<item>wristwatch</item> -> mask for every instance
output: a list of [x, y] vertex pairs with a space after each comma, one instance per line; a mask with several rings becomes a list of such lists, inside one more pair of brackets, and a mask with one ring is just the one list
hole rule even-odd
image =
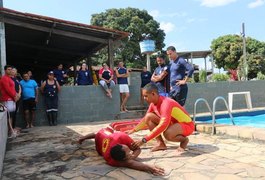
[[146, 138], [142, 138], [142, 142], [145, 143], [147, 142]]

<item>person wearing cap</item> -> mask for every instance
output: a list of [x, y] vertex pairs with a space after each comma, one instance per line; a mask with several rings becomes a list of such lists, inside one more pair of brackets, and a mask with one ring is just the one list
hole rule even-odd
[[23, 75], [23, 80], [20, 81], [20, 82], [22, 89], [22, 101], [24, 113], [24, 117], [27, 124], [27, 126], [25, 127], [29, 128], [34, 127], [33, 124], [35, 120], [35, 115], [36, 105], [38, 101], [38, 86], [35, 80], [31, 79], [28, 73], [29, 72], [24, 72]]
[[47, 76], [48, 76], [47, 80], [45, 80], [42, 84], [40, 89], [43, 94], [44, 94], [44, 98], [46, 107], [46, 111], [49, 125], [51, 126], [53, 125], [57, 125], [57, 121], [58, 105], [58, 92], [59, 92], [61, 87], [60, 86], [58, 81], [56, 79], [55, 81], [54, 72], [52, 71], [50, 71]]
[[113, 80], [113, 72], [106, 63], [102, 63], [103, 67], [99, 70], [99, 77], [100, 81], [99, 82], [102, 87], [103, 87], [106, 92], [106, 95], [111, 98], [112, 98], [112, 89], [115, 85], [115, 82]]

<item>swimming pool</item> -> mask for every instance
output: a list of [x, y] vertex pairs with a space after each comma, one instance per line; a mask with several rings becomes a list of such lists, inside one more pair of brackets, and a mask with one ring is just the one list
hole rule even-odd
[[[246, 126], [260, 128], [265, 128], [265, 111], [258, 111], [254, 112], [247, 112], [235, 114], [233, 114], [233, 118], [236, 126]], [[216, 124], [227, 124], [232, 125], [232, 123], [228, 115], [218, 115], [220, 116], [216, 116]], [[197, 119], [196, 117], [196, 122], [212, 123], [212, 117], [200, 117]]]

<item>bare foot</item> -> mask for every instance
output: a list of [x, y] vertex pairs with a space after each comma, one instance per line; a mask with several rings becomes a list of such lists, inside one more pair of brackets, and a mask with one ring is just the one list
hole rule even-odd
[[190, 140], [186, 137], [184, 141], [180, 143], [180, 147], [178, 148], [177, 149], [177, 155], [180, 155], [185, 152], [185, 150], [189, 141]]
[[167, 149], [166, 145], [160, 145], [160, 144], [156, 146], [151, 149], [150, 151], [153, 152], [162, 150], [162, 151]]
[[184, 149], [185, 150], [189, 141], [189, 140], [186, 136], [185, 140], [180, 143], [180, 148]]

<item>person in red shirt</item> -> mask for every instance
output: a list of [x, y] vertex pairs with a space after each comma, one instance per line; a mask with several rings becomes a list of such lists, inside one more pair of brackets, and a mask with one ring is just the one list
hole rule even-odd
[[107, 163], [108, 164], [112, 166], [125, 167], [131, 168], [137, 170], [148, 172], [150, 172], [155, 175], [164, 175], [164, 169], [159, 167], [146, 164], [143, 163], [136, 160], [136, 159], [139, 155], [141, 151], [141, 149], [137, 147], [138, 148], [133, 148], [132, 145], [133, 141], [126, 133], [117, 131], [118, 132], [114, 132], [111, 128], [104, 128], [102, 129], [96, 133], [91, 133], [79, 138], [78, 143], [81, 144], [84, 140], [89, 139], [95, 139], [95, 141], [96, 149], [99, 155], [103, 156]]
[[166, 140], [176, 142], [180, 142], [180, 147], [176, 150], [180, 153], [184, 152], [185, 148], [186, 148], [189, 141], [188, 136], [193, 133], [195, 128], [194, 123], [190, 117], [188, 113], [180, 104], [173, 100], [167, 97], [159, 96], [158, 89], [156, 85], [152, 83], [148, 83], [143, 89], [143, 95], [145, 100], [150, 104], [147, 112], [145, 116], [135, 128], [128, 133], [130, 134], [137, 131], [142, 129], [146, 124], [151, 132], [144, 137], [144, 138], [133, 143], [133, 148], [137, 148], [154, 138], [156, 138], [158, 145], [151, 149], [151, 151], [163, 150], [167, 149], [166, 144], [165, 144], [161, 135], [162, 133]]
[[12, 73], [12, 66], [8, 65], [7, 64], [4, 68], [5, 71], [5, 75], [1, 77], [0, 84], [1, 98], [1, 102], [3, 102], [10, 114], [9, 125], [10, 130], [12, 130], [12, 121], [14, 118], [16, 107], [16, 102], [19, 100], [20, 96], [17, 92], [16, 94], [15, 85], [14, 81], [11, 79]]

